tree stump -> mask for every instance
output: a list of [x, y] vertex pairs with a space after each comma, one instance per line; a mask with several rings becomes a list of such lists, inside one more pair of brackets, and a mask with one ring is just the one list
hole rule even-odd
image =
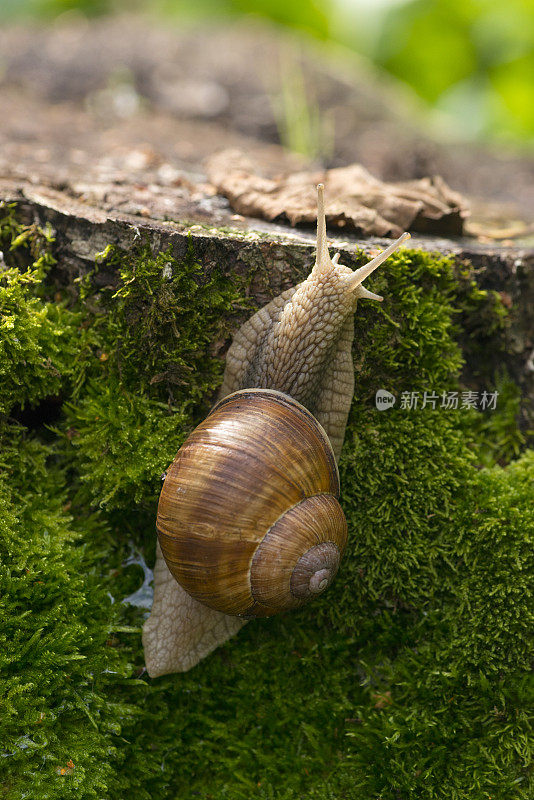
[[[471, 263], [480, 288], [498, 291], [511, 312], [504, 364], [523, 392], [525, 415], [534, 397], [534, 333], [532, 324], [534, 243], [531, 235], [516, 239], [506, 238], [520, 230], [527, 234], [532, 219], [534, 162], [524, 157], [499, 156], [473, 147], [440, 145], [418, 132], [391, 85], [356, 66], [349, 57], [334, 60], [315, 44], [296, 52], [294, 44], [257, 28], [226, 28], [177, 34], [155, 28], [148, 29], [133, 17], [93, 24], [74, 22], [47, 29], [7, 29], [0, 34], [6, 67], [0, 90], [0, 104], [9, 111], [0, 132], [0, 201], [16, 203], [27, 220], [51, 225], [56, 236], [55, 251], [63, 282], [71, 282], [92, 267], [96, 254], [112, 243], [126, 250], [146, 238], [154, 251], [170, 246], [179, 259], [191, 242], [204, 265], [217, 264], [229, 272], [245, 273], [255, 263], [269, 279], [250, 288], [259, 305], [292, 284], [312, 264], [314, 235], [312, 227], [298, 229], [236, 214], [205, 180], [204, 159], [222, 147], [243, 149], [259, 170], [271, 174], [310, 167], [314, 159], [291, 155], [278, 144], [277, 116], [266, 85], [276, 86], [281, 51], [288, 52], [308, 83], [316, 84], [321, 115], [343, 121], [332, 138], [327, 167], [359, 159], [380, 178], [390, 180], [416, 178], [439, 171], [454, 189], [468, 192], [473, 211], [471, 226], [479, 235], [451, 239], [415, 234], [411, 246], [452, 256], [458, 264]], [[331, 244], [349, 264], [355, 252], [384, 246], [387, 240], [358, 238], [341, 230], [330, 230]], [[164, 50], [168, 55], [165, 75], [157, 54]]]

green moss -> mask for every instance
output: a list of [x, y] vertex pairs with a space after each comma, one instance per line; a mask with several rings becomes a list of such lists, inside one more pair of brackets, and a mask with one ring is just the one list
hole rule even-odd
[[152, 501], [161, 487], [161, 475], [172, 460], [191, 425], [191, 416], [181, 407], [174, 407], [125, 389], [115, 377], [109, 377], [103, 384], [95, 379], [88, 381], [84, 398], [79, 405], [66, 407], [66, 416], [69, 424], [65, 436], [77, 452], [69, 453], [83, 485], [81, 502], [86, 501], [91, 505], [104, 505], [121, 508], [132, 503], [138, 505]]
[[76, 315], [56, 303], [45, 302], [39, 296], [44, 277], [54, 260], [49, 251], [50, 234], [34, 226], [18, 226], [14, 220], [12, 207], [0, 209], [0, 249], [5, 254], [4, 267], [0, 273], [0, 413], [9, 411], [14, 405], [33, 405], [46, 396], [58, 394], [65, 380], [71, 373], [76, 351]]
[[[90, 506], [106, 505], [111, 508], [154, 503], [161, 486], [161, 477], [182, 442], [220, 383], [224, 365], [219, 353], [227, 341], [234, 316], [249, 305], [239, 288], [215, 267], [207, 275], [196, 259], [190, 245], [184, 260], [178, 263], [169, 250], [153, 255], [148, 245], [128, 254], [109, 248], [97, 259], [96, 271], [83, 282], [82, 299], [89, 311], [87, 319], [92, 337], [92, 345], [79, 369], [82, 377], [78, 379], [75, 403], [67, 404], [65, 434], [74, 451], [69, 453], [81, 484], [77, 500]], [[95, 290], [95, 278], [103, 268], [117, 271], [118, 285]]]
[[498, 367], [494, 373], [494, 388], [498, 393], [498, 407], [495, 414], [479, 414], [470, 420], [471, 428], [476, 437], [478, 459], [483, 466], [492, 466], [496, 464], [505, 465], [520, 454], [526, 442], [532, 443], [533, 431], [521, 431], [518, 426], [518, 421], [520, 414], [521, 396], [518, 388], [509, 376], [503, 367]]
[[[356, 316], [356, 391], [340, 467], [351, 542], [336, 584], [325, 597], [295, 613], [251, 623], [234, 639], [188, 673], [150, 681], [144, 673], [140, 631], [145, 611], [121, 602], [141, 585], [141, 570], [128, 559], [133, 547], [153, 559], [155, 511], [162, 475], [184, 437], [210, 404], [222, 375], [222, 353], [237, 319], [249, 314], [245, 283], [198, 264], [191, 248], [180, 263], [168, 252], [154, 255], [146, 245], [128, 254], [109, 248], [81, 287], [81, 301], [70, 307], [57, 298], [47, 267], [53, 266], [49, 233], [21, 226], [9, 209], [0, 228], [8, 269], [2, 274], [5, 303], [18, 327], [3, 334], [5, 380], [1, 383], [5, 415], [0, 420], [0, 666], [2, 677], [0, 720], [1, 789], [7, 798], [179, 798], [387, 800], [528, 800], [532, 735], [527, 714], [533, 699], [526, 676], [531, 658], [534, 459], [531, 451], [514, 460], [522, 443], [515, 424], [518, 397], [508, 377], [487, 373], [501, 390], [496, 412], [401, 407], [402, 392], [460, 392], [467, 331], [481, 316], [497, 342], [506, 324], [505, 310], [493, 295], [481, 294], [469, 275], [458, 274], [451, 261], [408, 250], [390, 260], [371, 286], [386, 297], [382, 305], [361, 303]], [[30, 430], [21, 409], [54, 396], [58, 415], [47, 428], [32, 418]], [[393, 409], [378, 412], [373, 398], [380, 387], [399, 398]], [[116, 274], [116, 284], [102, 288], [102, 275]]]
[[2, 676], [2, 696], [0, 702], [2, 771], [3, 791], [9, 797], [57, 798], [65, 796], [65, 778], [68, 774], [70, 796], [101, 797], [113, 776], [113, 763], [123, 760], [114, 743], [123, 723], [137, 714], [135, 707], [120, 700], [121, 682], [133, 673], [127, 660], [110, 638], [121, 627], [106, 591], [112, 584], [102, 570], [100, 557], [113, 558], [113, 545], [102, 522], [89, 517], [75, 522], [69, 513], [64, 474], [50, 463], [48, 449], [16, 427], [3, 425], [1, 435], [3, 476], [0, 486], [0, 669]]
[[232, 322], [239, 310], [248, 306], [237, 285], [215, 267], [207, 270], [196, 260], [191, 240], [185, 258], [178, 263], [169, 250], [153, 255], [148, 243], [128, 254], [110, 247], [97, 259], [96, 274], [104, 268], [118, 274], [118, 285], [94, 291], [93, 273], [84, 283], [82, 298], [89, 302], [94, 314], [91, 323], [99, 330], [100, 340], [99, 358], [102, 367], [97, 379], [114, 374], [119, 377], [122, 385], [134, 386], [136, 391], [169, 402], [183, 399], [190, 406], [203, 400], [220, 382], [224, 365], [218, 355], [232, 329]]

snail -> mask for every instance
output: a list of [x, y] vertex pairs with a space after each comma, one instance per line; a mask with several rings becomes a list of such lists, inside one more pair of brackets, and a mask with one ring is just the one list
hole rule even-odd
[[271, 615], [300, 605], [326, 589], [335, 575], [347, 539], [347, 524], [339, 502], [339, 477], [333, 450], [324, 430], [306, 408], [284, 393], [272, 390], [246, 389], [231, 394], [220, 402], [186, 440], [169, 469], [160, 497], [157, 519], [159, 544], [170, 572], [190, 596], [213, 609], [247, 618]]
[[269, 616], [301, 605], [324, 593], [335, 576], [347, 539], [347, 523], [338, 501], [340, 489], [337, 466], [354, 388], [354, 371], [351, 352], [354, 333], [353, 316], [359, 298], [383, 299], [362, 286], [362, 282], [410, 236], [405, 233], [365, 266], [354, 271], [339, 264], [339, 253], [331, 259], [327, 248], [323, 185], [319, 184], [316, 263], [307, 279], [272, 300], [237, 331], [226, 357], [226, 365], [218, 403], [184, 443], [168, 471], [160, 496], [157, 521], [158, 540], [153, 609], [142, 630], [147, 670], [152, 677], [189, 669], [239, 630], [248, 618]]

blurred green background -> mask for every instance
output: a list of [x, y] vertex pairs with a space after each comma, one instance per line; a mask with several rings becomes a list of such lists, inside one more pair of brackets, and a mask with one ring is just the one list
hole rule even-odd
[[408, 84], [433, 114], [435, 124], [445, 132], [464, 139], [505, 142], [530, 148], [534, 143], [534, 0], [320, 0], [147, 0], [0, 0], [0, 22], [55, 19], [76, 14], [91, 16], [128, 11], [139, 11], [179, 23], [201, 21], [225, 21], [247, 17], [260, 17], [331, 43], [345, 46], [369, 59], [374, 65]]

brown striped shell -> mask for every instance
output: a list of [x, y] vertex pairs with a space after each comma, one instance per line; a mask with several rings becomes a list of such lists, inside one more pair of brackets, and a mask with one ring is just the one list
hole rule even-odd
[[184, 443], [168, 471], [159, 500], [157, 523], [159, 542], [169, 570], [181, 586], [201, 603], [228, 614], [250, 617], [269, 616], [281, 611], [299, 606], [321, 593], [333, 580], [346, 544], [347, 524], [339, 503], [339, 476], [333, 451], [326, 434], [312, 414], [289, 396], [273, 390], [246, 389], [231, 394], [218, 403]]

